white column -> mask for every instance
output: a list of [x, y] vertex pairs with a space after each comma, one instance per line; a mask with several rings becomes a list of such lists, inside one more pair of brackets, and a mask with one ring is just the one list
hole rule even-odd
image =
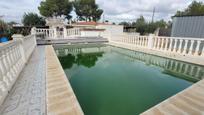
[[160, 44], [161, 38], [158, 37], [157, 40], [158, 38], [157, 43], [157, 48], [155, 49], [160, 49]]
[[168, 51], [171, 51], [172, 50], [173, 38], [170, 38], [170, 43]]
[[201, 50], [201, 56], [204, 57], [204, 46]]
[[153, 37], [153, 48], [156, 49], [157, 42], [157, 38], [155, 37]]
[[194, 55], [199, 55], [199, 50], [201, 42], [199, 39], [197, 42], [196, 49]]
[[173, 40], [175, 41], [173, 50], [175, 53], [177, 49], [178, 39]]
[[193, 50], [194, 40], [190, 40], [191, 43], [190, 48], [188, 53], [189, 55], [193, 54]]
[[161, 48], [159, 49], [163, 50], [164, 46], [164, 38], [161, 38]]
[[169, 39], [167, 37], [165, 40], [165, 51], [169, 50], [168, 49], [168, 43]]
[[4, 67], [3, 64], [3, 55], [1, 51], [0, 54], [0, 89], [3, 93], [5, 91], [7, 86], [4, 80], [5, 75], [5, 71], [6, 72]]
[[178, 52], [181, 53], [182, 53], [182, 45], [183, 39], [179, 39], [179, 47]]
[[63, 27], [64, 38], [67, 38], [67, 31], [66, 27]]
[[153, 48], [153, 44], [154, 42], [153, 38], [153, 34], [150, 34], [148, 37], [147, 43], [148, 41], [147, 45], [148, 43], [148, 48], [151, 49]]
[[57, 28], [52, 29], [54, 30], [54, 39], [57, 39], [58, 35], [57, 34]]
[[141, 44], [140, 44], [143, 48], [143, 45], [144, 39], [142, 35], [141, 40]]
[[184, 54], [188, 53], [187, 52], [188, 40], [185, 40], [184, 44], [184, 48], [182, 53]]

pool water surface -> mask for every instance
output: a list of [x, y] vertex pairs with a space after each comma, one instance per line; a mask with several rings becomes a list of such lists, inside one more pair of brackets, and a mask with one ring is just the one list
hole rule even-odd
[[[203, 69], [203, 67], [173, 60], [169, 59], [146, 54], [138, 52], [105, 45], [99, 45], [95, 45], [85, 46], [59, 46], [55, 47], [56, 53], [70, 82], [72, 87], [79, 102], [85, 114], [86, 115], [136, 115], [141, 113], [168, 98], [190, 86], [195, 82], [202, 78], [202, 71], [200, 72], [197, 73], [198, 69]], [[195, 77], [196, 73], [199, 74]], [[194, 67], [194, 70], [190, 69]]]

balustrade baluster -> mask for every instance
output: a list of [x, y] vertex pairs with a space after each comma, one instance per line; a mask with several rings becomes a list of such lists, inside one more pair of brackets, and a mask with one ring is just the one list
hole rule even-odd
[[139, 36], [137, 36], [136, 39], [136, 46], [138, 46], [139, 42]]
[[169, 50], [168, 49], [168, 43], [169, 39], [167, 38], [165, 38], [165, 51]]
[[200, 52], [201, 56], [204, 57], [204, 48], [203, 46]]
[[178, 52], [181, 53], [182, 53], [182, 47], [183, 39], [179, 39], [179, 47]]
[[141, 36], [139, 36], [138, 39], [138, 46], [140, 46], [141, 42]]
[[157, 45], [157, 38], [155, 37], [153, 37], [154, 42], [153, 43], [153, 48], [156, 49]]
[[143, 37], [141, 35], [140, 39], [141, 37], [140, 42], [140, 46], [142, 46], [143, 41]]
[[5, 62], [7, 70], [7, 73], [9, 77], [10, 82], [14, 81], [13, 80], [13, 75], [11, 74], [13, 74], [11, 70], [12, 65], [10, 60], [9, 57], [9, 51], [10, 53], [9, 49], [11, 48], [7, 48], [3, 51], [5, 51]]
[[144, 36], [143, 39], [143, 47], [146, 47], [146, 36]]
[[8, 59], [10, 63], [9, 67], [10, 65], [10, 70], [8, 71], [10, 71], [12, 76], [12, 80], [15, 79], [15, 75], [17, 74], [14, 69], [15, 62], [13, 61], [12, 54], [12, 50], [13, 46], [10, 46], [8, 49]]
[[133, 36], [133, 43], [135, 46], [135, 36]]
[[168, 51], [172, 51], [173, 43], [173, 38], [170, 38], [170, 43]]
[[157, 44], [157, 48], [155, 49], [160, 49], [160, 46], [161, 38], [158, 38]]
[[146, 39], [145, 42], [146, 40], [145, 47], [148, 47], [148, 42], [149, 40], [147, 36], [144, 38]]
[[193, 46], [195, 41], [194, 40], [190, 40], [191, 45], [190, 46], [188, 54], [190, 55], [193, 54]]
[[201, 42], [200, 40], [197, 40], [197, 45], [196, 46], [195, 53], [193, 54], [199, 55], [199, 50]]
[[164, 38], [161, 38], [161, 48], [159, 49], [163, 50], [164, 46]]
[[144, 39], [142, 35], [141, 40], [141, 45], [143, 48], [143, 43]]
[[3, 65], [3, 61], [2, 52], [0, 52], [0, 89], [2, 92], [2, 93], [6, 90], [7, 86], [7, 84], [6, 84], [4, 79], [5, 75], [5, 70], [4, 72], [5, 69]]
[[8, 71], [7, 67], [8, 69], [6, 61], [6, 55], [5, 51], [2, 51], [2, 65], [4, 74], [3, 75], [4, 78], [3, 78], [5, 82], [7, 87], [9, 87], [10, 83], [9, 77], [10, 78]]
[[184, 48], [182, 53], [185, 54], [187, 54], [188, 40], [185, 40], [184, 44]]
[[20, 54], [17, 54], [17, 49], [18, 51], [17, 46], [19, 45], [16, 45], [13, 50], [14, 58], [15, 62], [16, 60], [15, 64], [15, 68], [17, 73], [19, 72], [19, 66], [20, 68], [19, 60], [19, 56], [18, 55]]
[[176, 52], [177, 50], [178, 39], [174, 39], [174, 44], [173, 51]]
[[148, 38], [149, 37], [145, 36], [145, 47], [149, 46], [148, 45]]

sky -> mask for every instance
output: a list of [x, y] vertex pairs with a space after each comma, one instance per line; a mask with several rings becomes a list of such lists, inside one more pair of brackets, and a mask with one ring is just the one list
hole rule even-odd
[[[154, 20], [158, 20], [163, 19], [167, 21], [171, 19], [171, 16], [175, 14], [177, 10], [182, 10], [186, 8], [192, 1], [193, 0], [96, 0], [96, 2], [99, 6], [101, 8], [104, 10], [104, 16], [105, 20], [108, 20], [112, 22], [130, 21], [134, 21], [135, 20], [141, 15], [142, 15], [149, 21], [151, 20], [154, 7], [155, 7], [155, 15]], [[4, 16], [3, 17], [3, 19], [7, 22], [14, 21], [20, 23], [22, 19], [23, 14], [26, 12], [35, 12], [39, 14], [38, 7], [40, 3], [43, 0], [0, 0], [0, 17]], [[200, 1], [204, 2], [204, 0], [198, 0], [196, 1]], [[72, 13], [74, 15], [75, 15], [73, 11]]]

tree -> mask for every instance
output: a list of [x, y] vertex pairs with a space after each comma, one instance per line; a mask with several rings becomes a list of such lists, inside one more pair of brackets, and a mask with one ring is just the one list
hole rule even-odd
[[177, 16], [184, 16], [193, 15], [191, 16], [198, 15], [204, 15], [204, 6], [203, 2], [200, 2], [194, 1], [183, 11], [176, 11], [178, 12], [174, 15]]
[[95, 2], [95, 0], [75, 0], [74, 5], [75, 11], [79, 20], [92, 21], [96, 21], [100, 20], [102, 13], [103, 15], [103, 10], [101, 9], [99, 9], [99, 7]]
[[136, 27], [136, 31], [143, 35], [144, 34], [145, 34], [147, 28], [147, 24], [143, 16], [139, 16], [141, 17], [137, 19], [136, 22], [133, 22], [132, 26]]
[[127, 27], [131, 26], [131, 23], [123, 21], [124, 22], [120, 22], [119, 25], [123, 25], [123, 26]]
[[147, 33], [154, 33], [154, 31], [158, 28], [164, 28], [168, 26], [168, 25], [163, 19], [155, 22], [149, 22], [151, 23], [146, 22], [145, 18], [143, 16], [139, 16], [141, 17], [137, 19], [135, 23], [134, 21], [132, 24], [132, 26], [136, 27], [136, 31], [140, 33], [142, 35], [146, 34]]
[[59, 17], [64, 16], [66, 17], [64, 18], [70, 19], [73, 17], [70, 14], [72, 10], [73, 9], [72, 4], [69, 0], [46, 0], [41, 2], [39, 7], [38, 8], [40, 12], [40, 14], [46, 17], [61, 16]]
[[4, 21], [0, 19], [0, 34], [2, 34], [7, 30], [8, 26]]
[[19, 23], [12, 21], [7, 23], [9, 26], [12, 26]]
[[22, 24], [23, 22], [24, 26], [44, 26], [46, 22], [45, 22], [44, 18], [41, 17], [34, 13], [25, 13], [23, 17]]

